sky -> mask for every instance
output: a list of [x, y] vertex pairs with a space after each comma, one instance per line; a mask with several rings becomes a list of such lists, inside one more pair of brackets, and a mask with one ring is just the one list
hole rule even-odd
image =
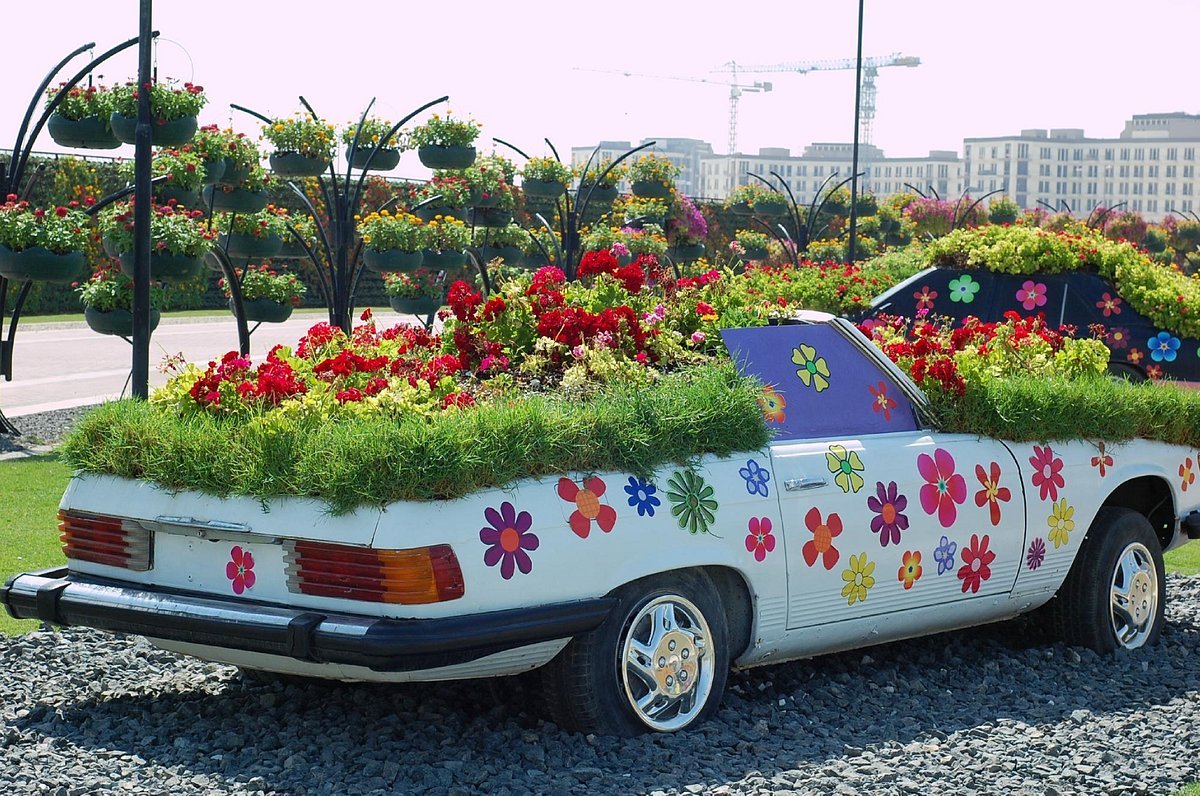
[[[744, 66], [855, 58], [858, 0], [754, 0], [666, 4], [646, 14], [620, 13], [618, 5], [513, 0], [507, 3], [352, 0], [320, 5], [271, 0], [156, 0], [152, 20], [162, 39], [155, 50], [159, 76], [203, 84], [210, 99], [200, 119], [258, 134], [258, 121], [228, 108], [231, 101], [274, 117], [293, 114], [303, 94], [323, 118], [340, 125], [354, 121], [374, 96], [374, 113], [396, 121], [425, 102], [449, 94], [448, 109], [482, 123], [484, 150], [495, 135], [534, 155], [549, 154], [541, 139], [549, 137], [566, 159], [572, 146], [655, 137], [690, 137], [709, 141], [720, 154], [728, 149], [729, 75], [715, 70], [732, 61]], [[1195, 33], [1200, 27], [1200, 4], [1194, 0], [1007, 0], [1003, 2], [864, 0], [863, 55], [874, 58], [895, 53], [921, 58], [919, 67], [879, 69], [873, 143], [890, 156], [920, 156], [935, 148], [962, 151], [962, 138], [1013, 135], [1026, 128], [1082, 127], [1092, 137], [1116, 137], [1132, 114], [1200, 110]], [[92, 40], [100, 51], [137, 34], [139, 0], [60, 0], [51, 6], [25, 2], [6, 4], [6, 68], [0, 91], [0, 148], [11, 147], [24, 109], [45, 73], [67, 52]], [[738, 82], [771, 81], [772, 92], [743, 94], [739, 105], [738, 150], [783, 146], [798, 154], [812, 142], [849, 142], [853, 136], [854, 70], [742, 75]], [[136, 74], [136, 47], [97, 68], [105, 83], [121, 82]], [[409, 152], [393, 174], [418, 177], [428, 174]], [[44, 131], [35, 148], [59, 151]], [[667, 80], [636, 75], [668, 75], [693, 80]], [[129, 145], [113, 154], [133, 155]]]

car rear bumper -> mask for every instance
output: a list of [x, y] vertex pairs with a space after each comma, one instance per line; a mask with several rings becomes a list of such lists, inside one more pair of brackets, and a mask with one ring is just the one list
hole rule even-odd
[[37, 619], [57, 625], [83, 626], [168, 640], [291, 657], [298, 660], [359, 666], [382, 672], [412, 671], [464, 663], [492, 654], [540, 642], [566, 638], [594, 629], [608, 616], [615, 599], [603, 598], [435, 619], [396, 619], [318, 611], [147, 588], [136, 588], [60, 568], [14, 576], [0, 591], [0, 601], [15, 619]]

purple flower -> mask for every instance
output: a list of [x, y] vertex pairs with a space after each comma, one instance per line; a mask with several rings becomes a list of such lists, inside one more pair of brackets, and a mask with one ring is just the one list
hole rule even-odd
[[896, 482], [891, 481], [886, 488], [882, 482], [877, 482], [876, 495], [868, 497], [867, 502], [868, 508], [877, 514], [871, 520], [870, 526], [873, 533], [878, 533], [881, 546], [885, 547], [890, 543], [899, 544], [902, 531], [907, 529], [909, 525], [908, 517], [901, 512], [907, 507], [907, 498], [899, 494]]
[[481, 529], [479, 535], [481, 542], [489, 546], [484, 555], [484, 565], [491, 567], [499, 564], [502, 577], [507, 580], [514, 575], [514, 567], [524, 574], [528, 574], [533, 566], [527, 551], [537, 550], [539, 543], [538, 537], [529, 531], [532, 523], [531, 515], [524, 510], [518, 514], [512, 504], [505, 501], [498, 511], [490, 506], [485, 511], [485, 518], [491, 525]]
[[1029, 548], [1026, 555], [1026, 564], [1028, 569], [1032, 571], [1038, 569], [1042, 564], [1045, 558], [1046, 548], [1045, 541], [1039, 537], [1034, 539]]
[[934, 552], [934, 558], [938, 565], [938, 575], [941, 575], [948, 571], [954, 570], [955, 562], [955, 554], [957, 550], [957, 543], [949, 539], [944, 535], [940, 537], [940, 542]]

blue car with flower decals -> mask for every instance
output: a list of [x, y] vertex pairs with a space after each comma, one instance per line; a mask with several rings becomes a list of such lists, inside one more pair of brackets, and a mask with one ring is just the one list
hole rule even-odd
[[958, 322], [970, 316], [986, 322], [1001, 320], [1008, 311], [1027, 316], [1041, 312], [1052, 326], [1070, 325], [1082, 335], [1095, 328], [1111, 351], [1110, 371], [1134, 379], [1168, 379], [1200, 384], [1200, 340], [1184, 337], [1161, 327], [1131, 307], [1110, 281], [1094, 273], [1083, 270], [1057, 274], [1012, 275], [984, 269], [966, 270], [932, 266], [891, 287], [855, 318], [864, 323], [881, 316], [915, 317], [928, 315], [948, 317]]
[[[1196, 451], [1158, 442], [1077, 440], [1033, 444], [940, 432], [927, 416], [924, 395], [856, 327], [842, 319], [809, 313], [791, 324], [722, 332], [738, 368], [761, 381], [763, 417], [776, 434], [767, 448], [668, 466], [652, 473], [571, 473], [528, 479], [454, 500], [398, 502], [334, 517], [310, 499], [221, 498], [108, 476], [82, 475], [72, 480], [59, 510], [67, 568], [15, 576], [0, 591], [0, 598], [13, 616], [143, 635], [162, 648], [238, 666], [255, 678], [274, 674], [385, 682], [440, 680], [516, 674], [540, 667], [551, 716], [562, 726], [580, 731], [623, 735], [690, 728], [718, 710], [728, 671], [1001, 620], [1045, 606], [1069, 642], [1107, 653], [1154, 643], [1164, 622], [1163, 551], [1200, 535], [1200, 489], [1195, 488]], [[960, 296], [980, 296], [958, 276]]]

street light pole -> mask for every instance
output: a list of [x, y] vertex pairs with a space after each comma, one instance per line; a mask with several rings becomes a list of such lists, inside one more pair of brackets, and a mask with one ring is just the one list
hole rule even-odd
[[851, 200], [849, 227], [848, 261], [852, 264], [856, 259], [857, 213], [860, 112], [862, 77], [862, 49], [864, 0], [859, 0], [858, 7], [855, 104], [852, 155]]
[[138, 100], [135, 139], [134, 243], [132, 364], [131, 369], [131, 388], [133, 397], [145, 400], [148, 396], [150, 326], [150, 275], [151, 199], [151, 148], [150, 81], [152, 0], [140, 0], [139, 21], [137, 94]]

